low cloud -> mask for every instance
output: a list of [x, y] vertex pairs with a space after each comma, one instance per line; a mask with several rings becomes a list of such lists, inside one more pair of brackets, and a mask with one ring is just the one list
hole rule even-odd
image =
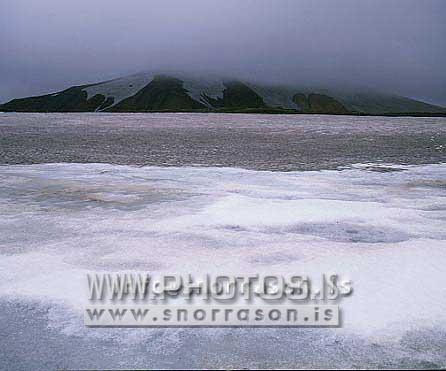
[[64, 2], [57, 0], [41, 0], [37, 2], [22, 0], [3, 0], [0, 11], [0, 47], [2, 51], [0, 62], [0, 101], [5, 101], [15, 97], [46, 93], [73, 85], [104, 80], [144, 70], [175, 70], [224, 74], [265, 82], [328, 85], [352, 85], [367, 86], [439, 104], [446, 105], [446, 44], [444, 40], [446, 33], [446, 2], [439, 0], [414, 1], [408, 0], [339, 1], [247, 0], [243, 1], [179, 0], [156, 1], [138, 0], [121, 1], [83, 0]]

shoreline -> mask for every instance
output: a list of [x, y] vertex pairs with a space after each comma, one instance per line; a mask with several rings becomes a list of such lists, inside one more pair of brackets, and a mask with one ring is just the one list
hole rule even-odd
[[161, 110], [139, 111], [121, 111], [117, 112], [109, 111], [11, 111], [4, 111], [0, 110], [0, 113], [34, 113], [32, 114], [41, 113], [58, 113], [67, 114], [74, 113], [78, 114], [83, 113], [106, 114], [125, 114], [132, 113], [136, 114], [147, 113], [180, 113], [203, 114], [234, 114], [255, 115], [259, 114], [266, 115], [295, 115], [300, 116], [304, 115], [309, 116], [336, 116], [359, 117], [421, 117], [446, 117], [446, 112], [442, 113], [409, 112], [407, 113], [379, 113], [375, 114], [371, 113], [318, 113], [298, 112], [300, 111], [268, 109], [266, 110], [248, 109], [244, 109], [242, 110], [173, 110]]

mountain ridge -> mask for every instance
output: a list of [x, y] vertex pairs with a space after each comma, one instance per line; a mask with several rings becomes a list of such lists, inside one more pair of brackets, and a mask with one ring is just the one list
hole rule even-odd
[[446, 108], [437, 106], [401, 96], [367, 90], [320, 88], [313, 88], [306, 86], [290, 86], [260, 84], [232, 78], [222, 78], [214, 76], [192, 77], [179, 73], [156, 73], [144, 72], [97, 83], [74, 86], [55, 93], [31, 97], [14, 99], [0, 106], [0, 111], [11, 112], [155, 112], [159, 111], [178, 112], [249, 112], [288, 113], [389, 115], [404, 114], [446, 114]]

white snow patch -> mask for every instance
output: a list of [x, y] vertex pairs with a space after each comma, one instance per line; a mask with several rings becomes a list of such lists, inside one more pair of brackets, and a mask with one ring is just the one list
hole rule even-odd
[[205, 105], [210, 108], [212, 107], [203, 97], [203, 93], [214, 99], [223, 98], [223, 91], [226, 90], [222, 80], [218, 79], [207, 78], [198, 80], [199, 79], [195, 79], [183, 78], [179, 75], [178, 78], [184, 81], [183, 87], [186, 89], [190, 97], [196, 101], [201, 103]]
[[97, 94], [103, 94], [106, 98], [113, 97], [114, 101], [110, 108], [123, 100], [134, 95], [152, 81], [154, 75], [150, 73], [139, 73], [136, 74], [116, 79], [89, 87], [84, 89], [87, 93], [87, 99], [89, 99]]
[[251, 84], [247, 84], [252, 90], [262, 97], [267, 106], [274, 107], [279, 107], [289, 109], [298, 109], [299, 107], [294, 103], [292, 99], [295, 93], [290, 89], [277, 87], [273, 88], [273, 87], [260, 86]]

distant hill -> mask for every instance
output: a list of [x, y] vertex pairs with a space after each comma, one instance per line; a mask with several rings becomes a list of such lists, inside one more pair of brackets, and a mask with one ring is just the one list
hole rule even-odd
[[317, 88], [293, 86], [269, 86], [233, 79], [210, 77], [197, 78], [181, 74], [166, 74], [141, 73], [100, 83], [71, 87], [62, 91], [46, 95], [12, 100], [0, 106], [0, 111], [33, 112], [123, 112], [188, 111], [296, 113], [335, 114], [436, 114], [446, 113], [446, 108], [432, 105], [404, 97], [366, 90]]

